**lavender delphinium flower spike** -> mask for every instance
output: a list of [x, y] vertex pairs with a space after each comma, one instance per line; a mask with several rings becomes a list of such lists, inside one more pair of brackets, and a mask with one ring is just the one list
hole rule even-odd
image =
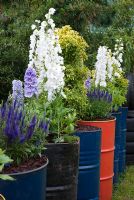
[[30, 98], [34, 95], [37, 95], [38, 94], [37, 87], [37, 81], [36, 70], [34, 68], [30, 67], [28, 67], [25, 73], [24, 80], [24, 96]]
[[21, 81], [19, 80], [13, 80], [12, 83], [12, 88], [13, 92], [12, 95], [14, 104], [18, 104], [18, 102], [21, 106], [22, 105], [24, 100], [23, 89], [23, 85]]

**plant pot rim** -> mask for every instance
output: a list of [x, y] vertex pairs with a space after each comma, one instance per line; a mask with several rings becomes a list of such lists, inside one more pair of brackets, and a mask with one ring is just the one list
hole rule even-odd
[[53, 143], [55, 142], [46, 143], [46, 146], [53, 145], [53, 146], [64, 145], [71, 145], [80, 144], [80, 140], [77, 141], [72, 143], [66, 143], [68, 142], [63, 143], [65, 142], [59, 143]]
[[[91, 133], [92, 131], [92, 133], [95, 132], [101, 132], [101, 128], [97, 128], [96, 126], [96, 130], [77, 130], [76, 133], [89, 133], [87, 132]], [[95, 127], [94, 125], [93, 127]]]
[[87, 122], [85, 123], [92, 122], [98, 123], [96, 122], [106, 123], [114, 121], [116, 121], [116, 118], [114, 116], [113, 119], [101, 120], [92, 120], [94, 121], [88, 120], [90, 121], [84, 120], [78, 120], [77, 123], [81, 122], [85, 122], [83, 123]]
[[47, 157], [46, 162], [46, 163], [42, 165], [42, 166], [35, 169], [22, 172], [12, 173], [7, 173], [6, 175], [6, 173], [2, 175], [16, 176], [28, 174], [34, 172], [38, 171], [44, 168], [48, 165], [49, 161]]
[[123, 112], [119, 111], [116, 111], [111, 113], [113, 114], [111, 115], [116, 114], [121, 114]]

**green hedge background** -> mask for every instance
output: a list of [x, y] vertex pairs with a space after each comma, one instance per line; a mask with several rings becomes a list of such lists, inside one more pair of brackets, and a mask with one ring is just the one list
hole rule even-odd
[[125, 44], [124, 65], [125, 69], [127, 73], [134, 70], [134, 5], [133, 0], [1, 0], [0, 7], [0, 99], [6, 99], [8, 95], [11, 90], [11, 84], [13, 79], [23, 79], [24, 72], [27, 66], [28, 62], [29, 38], [31, 31], [31, 26], [34, 22], [35, 19], [43, 20], [45, 15], [50, 7], [54, 7], [56, 9], [55, 20], [57, 27], [61, 27], [68, 24], [72, 26], [72, 28], [80, 32], [81, 35], [85, 38], [89, 45], [88, 54], [88, 61], [86, 64], [89, 68], [93, 68], [95, 60], [97, 50], [99, 45], [107, 45], [112, 49], [115, 42], [115, 38], [122, 37]]

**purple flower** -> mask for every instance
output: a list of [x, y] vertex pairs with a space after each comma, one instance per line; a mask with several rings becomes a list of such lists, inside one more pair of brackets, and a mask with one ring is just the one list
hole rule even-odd
[[37, 81], [36, 70], [34, 68], [30, 67], [28, 67], [25, 73], [24, 80], [24, 93], [25, 97], [31, 98], [33, 95], [37, 95], [38, 94], [37, 85]]
[[29, 126], [27, 130], [26, 137], [27, 140], [29, 140], [32, 136], [34, 132], [35, 127], [37, 122], [36, 116], [34, 116], [31, 121]]
[[39, 124], [39, 128], [43, 130], [43, 132], [48, 133], [49, 126], [50, 122], [50, 120], [46, 121], [48, 122], [45, 121], [44, 123], [43, 119]]
[[1, 118], [4, 119], [4, 118], [6, 114], [6, 109], [7, 107], [6, 102], [5, 105], [4, 103], [0, 109]]
[[91, 85], [91, 81], [90, 77], [85, 81], [85, 85], [86, 89], [90, 89]]
[[13, 101], [16, 107], [17, 102], [18, 104], [19, 102], [22, 106], [24, 100], [23, 91], [23, 86], [21, 85], [23, 85], [21, 81], [19, 80], [13, 80], [12, 82], [12, 86], [13, 94], [12, 92]]
[[99, 100], [107, 101], [109, 103], [113, 102], [112, 101], [112, 95], [105, 91], [102, 91], [98, 89], [96, 89], [96, 90], [88, 92], [87, 95], [90, 100], [97, 100], [101, 101]]

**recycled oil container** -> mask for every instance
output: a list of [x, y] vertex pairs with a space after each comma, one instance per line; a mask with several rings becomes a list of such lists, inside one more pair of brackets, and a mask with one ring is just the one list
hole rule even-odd
[[77, 123], [86, 126], [94, 126], [102, 129], [101, 146], [101, 157], [100, 174], [100, 196], [99, 200], [111, 200], [112, 198], [113, 179], [114, 173], [113, 169], [114, 161], [114, 153], [115, 131], [115, 119], [108, 119], [110, 120], [100, 121], [80, 121]]
[[46, 154], [49, 159], [49, 164], [47, 168], [47, 181], [46, 196], [46, 200], [77, 200], [77, 192], [78, 176], [79, 156], [79, 142], [74, 142], [76, 143], [49, 143], [45, 145], [46, 149], [44, 153]]
[[46, 177], [47, 171], [48, 159], [46, 163], [46, 164], [36, 169], [27, 171], [25, 172], [15, 173], [9, 174], [15, 179], [14, 181], [4, 180], [0, 180], [0, 192], [1, 196], [0, 197], [6, 200], [46, 200]]
[[99, 200], [100, 180], [100, 163], [101, 143], [101, 129], [94, 127], [84, 127], [80, 129], [82, 130], [77, 130], [75, 134], [76, 136], [80, 137], [80, 152], [79, 167], [78, 186], [78, 193], [77, 200]]
[[118, 183], [119, 169], [119, 151], [120, 147], [121, 133], [121, 112], [113, 112], [112, 115], [113, 116], [116, 118], [116, 122], [115, 133], [115, 144], [114, 159], [114, 172], [113, 183], [116, 184]]
[[119, 157], [119, 173], [123, 173], [125, 171], [126, 165], [126, 133], [127, 127], [126, 122], [128, 110], [128, 107], [122, 107], [118, 110], [121, 112], [121, 135], [120, 142]]

